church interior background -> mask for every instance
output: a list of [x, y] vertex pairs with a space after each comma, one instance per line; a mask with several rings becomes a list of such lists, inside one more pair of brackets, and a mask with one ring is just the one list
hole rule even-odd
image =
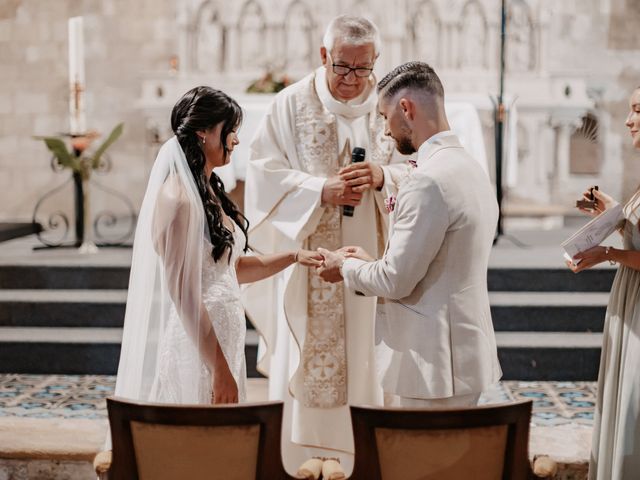
[[[1, 197], [0, 220], [28, 220], [39, 195], [62, 177], [50, 169], [48, 151], [33, 136], [63, 133], [68, 127], [67, 18], [78, 15], [84, 17], [86, 78], [84, 95], [88, 128], [106, 134], [117, 122], [125, 122], [125, 133], [111, 152], [113, 168], [101, 181], [126, 193], [137, 207], [157, 148], [169, 136], [168, 117], [173, 103], [184, 91], [198, 84], [208, 84], [235, 95], [247, 109], [269, 101], [260, 95], [245, 95], [246, 87], [269, 72], [295, 81], [319, 65], [319, 45], [326, 22], [340, 12], [362, 14], [380, 25], [384, 47], [375, 68], [378, 77], [408, 59], [420, 59], [432, 63], [443, 79], [449, 100], [471, 104], [477, 109], [490, 171], [494, 175], [493, 102], [498, 92], [500, 0], [417, 0], [369, 1], [253, 0], [227, 2], [220, 0], [60, 1], [50, 2], [7, 0], [0, 7], [0, 40], [3, 63], [0, 73], [0, 187]], [[507, 212], [523, 206], [549, 205], [566, 210], [585, 185], [596, 183], [617, 197], [629, 195], [637, 184], [640, 170], [634, 160], [623, 129], [628, 91], [638, 82], [639, 4], [631, 0], [509, 0], [504, 100], [509, 111], [504, 174]], [[243, 174], [244, 159], [238, 154], [235, 174], [226, 176], [229, 189]], [[252, 124], [245, 124], [240, 138], [246, 150], [251, 137]], [[93, 208], [100, 209], [106, 201], [96, 196]]]
[[[68, 18], [83, 16], [85, 81], [82, 91], [87, 129], [99, 131], [103, 138], [121, 121], [125, 131], [108, 152], [110, 168], [91, 177], [107, 190], [92, 188], [90, 205], [94, 216], [108, 210], [118, 221], [139, 208], [151, 166], [162, 143], [170, 137], [169, 113], [176, 100], [193, 85], [211, 85], [238, 99], [246, 115], [231, 165], [220, 174], [240, 202], [250, 139], [272, 95], [246, 92], [249, 86], [267, 77], [275, 81], [297, 81], [320, 65], [319, 47], [326, 24], [339, 13], [359, 14], [376, 22], [382, 34], [382, 51], [374, 69], [378, 78], [400, 63], [414, 59], [430, 62], [443, 80], [453, 125], [496, 183], [493, 106], [499, 89], [501, 0], [495, 0], [91, 0], [1, 0], [0, 11], [0, 222], [31, 222], [37, 201], [67, 180], [70, 172], [51, 169], [51, 154], [36, 137], [69, 133]], [[640, 164], [625, 127], [629, 94], [640, 82], [640, 0], [508, 0], [505, 69], [506, 138], [503, 168], [505, 231], [536, 247], [544, 237], [560, 241], [540, 249], [496, 248], [489, 274], [493, 318], [501, 346], [514, 352], [528, 341], [565, 348], [564, 353], [551, 357], [553, 382], [522, 376], [508, 379], [487, 396], [496, 401], [530, 398], [535, 399], [530, 450], [554, 455], [561, 469], [555, 478], [586, 478], [599, 346], [604, 310], [614, 269], [606, 267], [597, 272], [603, 283], [566, 305], [557, 302], [566, 287], [566, 275], [558, 243], [575, 227], [575, 201], [586, 186], [596, 184], [619, 200], [628, 198], [640, 183]], [[13, 359], [45, 345], [31, 338], [28, 348], [22, 335], [36, 335], [35, 329], [18, 332], [9, 312], [27, 312], [27, 287], [14, 286], [39, 281], [39, 274], [16, 269], [23, 243], [0, 242], [0, 478], [91, 478], [91, 458], [102, 445], [106, 424], [105, 396], [112, 393], [119, 341], [118, 319], [94, 323], [70, 343], [98, 349], [86, 367], [95, 371], [63, 376], [28, 368], [18, 374]], [[123, 316], [130, 249], [77, 259], [71, 251], [57, 252], [48, 268], [68, 267], [78, 278], [64, 278], [53, 303], [45, 290], [37, 293], [37, 303], [55, 313], [81, 307], [86, 314]], [[73, 219], [73, 190], [69, 183], [41, 208], [38, 219], [46, 225], [61, 210]], [[513, 316], [540, 315], [535, 308], [544, 308], [550, 324], [537, 331], [513, 331]], [[584, 307], [581, 325], [566, 320], [566, 309]], [[574, 366], [567, 358], [578, 358], [589, 375], [571, 377]], [[50, 456], [29, 460], [35, 437], [43, 441], [36, 447]], [[103, 297], [95, 297], [80, 288], [112, 289]], [[37, 254], [30, 252], [22, 267], [35, 268]], [[72, 353], [56, 350], [60, 362], [73, 361]], [[27, 326], [51, 326], [29, 316]], [[509, 268], [522, 268], [522, 278], [510, 277]], [[107, 368], [95, 358], [103, 354], [112, 364]], [[83, 265], [93, 261], [94, 274], [84, 273]], [[536, 273], [526, 269], [542, 266], [549, 269]], [[72, 329], [54, 332], [62, 338]], [[546, 237], [544, 231], [562, 232]]]

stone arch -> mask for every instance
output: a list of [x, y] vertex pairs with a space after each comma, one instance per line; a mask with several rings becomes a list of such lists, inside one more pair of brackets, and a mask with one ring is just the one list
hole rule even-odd
[[224, 64], [226, 45], [226, 28], [222, 22], [222, 18], [219, 6], [217, 0], [207, 0], [198, 7], [194, 20], [193, 30], [193, 39], [190, 47], [192, 50], [192, 64], [198, 72], [221, 72], [225, 70]]
[[468, 0], [462, 9], [459, 31], [460, 48], [459, 67], [470, 69], [486, 69], [488, 66], [487, 47], [488, 35], [488, 26], [487, 17], [483, 7], [478, 0]]
[[239, 35], [239, 65], [241, 70], [254, 70], [264, 68], [268, 63], [268, 58], [263, 57], [267, 38], [267, 24], [265, 15], [262, 6], [255, 0], [248, 0], [241, 7], [237, 28]]
[[433, 0], [424, 0], [418, 4], [409, 21], [409, 28], [411, 39], [411, 48], [412, 58], [429, 63], [437, 67], [440, 63], [442, 44], [442, 23], [440, 15], [436, 6]]
[[517, 72], [525, 72], [535, 70], [536, 48], [536, 34], [531, 9], [525, 0], [512, 0], [509, 4], [509, 8], [507, 14], [507, 49], [506, 53], [507, 57], [507, 67], [510, 71]]
[[297, 71], [305, 71], [311, 68], [313, 64], [312, 60], [314, 51], [313, 33], [315, 28], [312, 15], [307, 5], [300, 0], [293, 0], [289, 5], [286, 12], [284, 25], [285, 33], [285, 45], [284, 60], [285, 66], [288, 70]]
[[596, 115], [592, 113], [586, 113], [582, 118], [581, 125], [572, 132], [570, 140], [570, 163], [569, 170], [571, 174], [596, 174], [600, 173], [602, 162], [602, 148], [600, 138], [600, 124]]

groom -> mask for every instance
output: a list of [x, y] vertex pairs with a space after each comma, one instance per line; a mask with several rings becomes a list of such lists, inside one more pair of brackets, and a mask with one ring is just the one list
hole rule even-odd
[[385, 120], [386, 134], [393, 138], [400, 153], [407, 154], [418, 152], [417, 164], [399, 190], [396, 198], [387, 198], [391, 224], [388, 243], [381, 259], [375, 260], [359, 247], [345, 247], [335, 252], [319, 249], [326, 259], [319, 273], [325, 280], [335, 282], [344, 279], [346, 287], [367, 296], [380, 296], [376, 322], [376, 336], [378, 368], [387, 406], [434, 407], [475, 406], [482, 391], [501, 377], [490, 311], [487, 287], [487, 267], [498, 216], [498, 207], [488, 178], [477, 162], [465, 152], [456, 136], [450, 130], [444, 107], [444, 90], [439, 78], [430, 66], [421, 62], [409, 62], [396, 68], [379, 82], [378, 110]]

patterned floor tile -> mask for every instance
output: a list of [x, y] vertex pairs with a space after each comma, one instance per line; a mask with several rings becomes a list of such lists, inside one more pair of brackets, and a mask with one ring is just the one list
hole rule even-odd
[[532, 421], [533, 425], [547, 426], [568, 424], [572, 423], [576, 424], [593, 425], [593, 415], [595, 404], [595, 394], [596, 384], [592, 382], [503, 382], [504, 388], [509, 390], [514, 400], [529, 399], [533, 400], [533, 408]]
[[106, 418], [106, 405], [105, 398], [113, 394], [115, 383], [115, 376], [105, 376], [55, 375], [51, 376], [39, 375], [0, 375], [0, 416], [10, 416], [32, 418], [69, 418], [102, 419]]
[[[103, 419], [107, 416], [105, 398], [113, 394], [115, 383], [115, 376], [46, 375], [20, 375], [2, 374], [0, 378], [0, 417], [59, 418]], [[592, 425], [597, 385], [593, 382], [532, 382], [506, 381], [493, 386], [482, 395], [480, 404], [502, 403], [519, 400], [530, 399], [534, 401], [532, 420], [533, 425], [546, 426], [573, 424]]]

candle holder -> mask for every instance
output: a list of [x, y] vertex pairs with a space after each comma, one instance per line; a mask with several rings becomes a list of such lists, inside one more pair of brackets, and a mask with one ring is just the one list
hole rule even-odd
[[[111, 133], [105, 142], [90, 156], [85, 153], [99, 134], [95, 131], [79, 134], [64, 134], [60, 137], [35, 137], [44, 141], [47, 147], [52, 153], [51, 166], [54, 171], [59, 172], [69, 169], [72, 171], [69, 179], [43, 195], [36, 204], [31, 220], [36, 223], [42, 206], [69, 183], [73, 183], [75, 222], [74, 229], [75, 239], [69, 241], [71, 228], [68, 214], [61, 210], [55, 210], [43, 224], [44, 230], [36, 235], [43, 245], [34, 248], [77, 248], [79, 253], [84, 254], [97, 253], [99, 245], [112, 247], [127, 246], [126, 242], [131, 239], [135, 226], [137, 215], [129, 199], [124, 195], [103, 185], [95, 179], [93, 173], [104, 174], [111, 169], [112, 162], [105, 152], [119, 137], [123, 130], [123, 124], [119, 124]], [[110, 239], [102, 233], [104, 228], [115, 227], [119, 224], [118, 217], [110, 211], [104, 211], [97, 214], [92, 221], [90, 204], [92, 187], [121, 201], [127, 210], [128, 227], [123, 235]], [[69, 150], [63, 138], [70, 140], [71, 149]], [[50, 237], [54, 232], [54, 238]]]

